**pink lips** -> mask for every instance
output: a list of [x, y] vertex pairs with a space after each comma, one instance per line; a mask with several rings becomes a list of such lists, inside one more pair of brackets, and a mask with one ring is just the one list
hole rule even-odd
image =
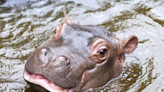
[[24, 73], [24, 78], [25, 80], [30, 82], [41, 86], [47, 90], [51, 92], [67, 92], [70, 90], [62, 88], [56, 85], [48, 79], [42, 75], [38, 74], [35, 74], [29, 73], [26, 71]]

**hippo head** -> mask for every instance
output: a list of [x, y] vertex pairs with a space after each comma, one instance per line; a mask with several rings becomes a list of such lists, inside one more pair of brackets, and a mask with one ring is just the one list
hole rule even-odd
[[51, 41], [37, 48], [30, 56], [27, 61], [25, 65], [24, 79], [32, 84], [37, 86], [37, 91], [44, 87], [44, 90], [54, 92], [83, 92], [90, 88], [94, 88], [103, 86], [105, 84], [110, 80], [119, 76], [123, 69], [123, 65], [125, 57], [124, 53], [130, 53], [134, 51], [138, 43], [138, 38], [133, 35], [128, 38], [123, 40], [119, 40], [113, 33], [103, 28], [97, 26], [91, 25], [82, 25], [74, 24], [67, 16], [64, 12], [64, 23], [63, 23], [56, 27], [56, 32]]

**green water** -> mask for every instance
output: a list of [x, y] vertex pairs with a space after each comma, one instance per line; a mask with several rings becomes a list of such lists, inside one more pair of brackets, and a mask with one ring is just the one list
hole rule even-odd
[[46, 42], [50, 41], [54, 34], [55, 27], [60, 24], [63, 20], [63, 11], [66, 10], [68, 15], [72, 20], [75, 23], [83, 25], [98, 25], [107, 29], [115, 33], [119, 39], [123, 39], [128, 37], [134, 34], [139, 38], [139, 43], [137, 49], [132, 53], [126, 55], [125, 66], [123, 74], [117, 79], [111, 81], [102, 87], [90, 90], [94, 92], [159, 92], [164, 92], [164, 54], [163, 56], [164, 50], [164, 0], [70, 0], [51, 0], [51, 2], [46, 1], [41, 1], [27, 5], [20, 4], [16, 7], [11, 8], [0, 5], [0, 92], [26, 92], [34, 92], [24, 80], [23, 77], [24, 66], [27, 59], [31, 52], [37, 47]]

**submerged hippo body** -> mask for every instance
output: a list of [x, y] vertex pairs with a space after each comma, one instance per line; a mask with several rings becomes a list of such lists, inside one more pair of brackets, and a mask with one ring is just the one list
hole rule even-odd
[[110, 80], [119, 76], [123, 69], [123, 65], [125, 57], [124, 54], [133, 52], [136, 47], [138, 43], [137, 37], [133, 35], [126, 39], [121, 41], [111, 32], [103, 28], [97, 26], [91, 25], [83, 25], [73, 24], [71, 20], [65, 15], [65, 22], [56, 27], [56, 33], [51, 41], [37, 48], [30, 56], [26, 63], [25, 68], [24, 76], [25, 80], [35, 85], [36, 89], [40, 92], [44, 87], [43, 91], [58, 92], [83, 92], [91, 88], [101, 87], [105, 84]]

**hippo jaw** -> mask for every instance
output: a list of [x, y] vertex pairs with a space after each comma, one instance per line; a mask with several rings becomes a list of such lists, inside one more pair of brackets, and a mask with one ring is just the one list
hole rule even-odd
[[24, 79], [27, 80], [27, 81], [32, 83], [35, 84], [39, 85], [44, 88], [48, 91], [53, 92], [68, 92], [69, 90], [70, 89], [65, 89], [58, 86], [52, 82], [47, 78], [42, 75], [38, 74], [34, 74], [28, 73], [26, 70], [24, 73]]

